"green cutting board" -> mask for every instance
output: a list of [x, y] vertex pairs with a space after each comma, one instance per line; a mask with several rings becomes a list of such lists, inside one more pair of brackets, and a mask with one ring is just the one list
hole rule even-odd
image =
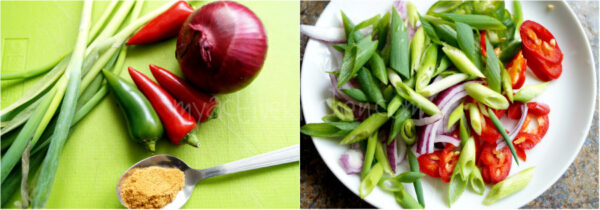
[[[156, 154], [169, 154], [177, 156], [195, 168], [207, 168], [267, 152], [299, 143], [299, 6], [297, 1], [253, 1], [241, 2], [257, 14], [265, 26], [268, 38], [268, 52], [264, 66], [256, 80], [244, 89], [234, 93], [217, 96], [219, 101], [218, 118], [200, 124], [198, 135], [202, 141], [199, 149], [187, 145], [175, 146], [164, 140], [158, 144]], [[128, 139], [125, 121], [114, 97], [110, 94], [74, 128], [61, 155], [57, 175], [46, 208], [122, 208], [116, 196], [115, 188], [119, 178], [132, 164], [152, 155], [141, 146]], [[21, 71], [48, 63], [71, 50], [75, 42], [83, 2], [29, 2], [1, 1], [1, 72]], [[184, 208], [299, 208], [299, 163], [285, 165], [204, 180], [197, 185], [192, 196]], [[175, 38], [155, 44], [129, 47], [126, 64], [150, 75], [148, 64], [156, 64], [181, 75], [175, 56]], [[1, 81], [1, 108], [6, 107], [14, 102], [36, 82], [40, 77], [26, 81]], [[94, 5], [93, 21], [97, 20], [108, 3], [97, 1]], [[159, 6], [164, 2], [145, 1], [142, 15]], [[131, 81], [127, 71], [123, 69], [121, 77]], [[20, 198], [16, 194], [7, 207], [14, 207], [13, 202]]]

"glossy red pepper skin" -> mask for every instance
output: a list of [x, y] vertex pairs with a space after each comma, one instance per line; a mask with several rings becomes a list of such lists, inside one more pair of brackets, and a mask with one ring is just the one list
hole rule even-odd
[[[173, 144], [180, 145], [182, 140], [188, 141], [187, 135], [196, 128], [196, 122], [193, 116], [192, 116], [180, 106], [176, 100], [157, 84], [140, 72], [129, 66], [129, 74], [138, 88], [150, 102], [157, 113], [163, 124], [168, 137]], [[198, 143], [188, 142], [193, 145]]]
[[186, 82], [181, 78], [165, 69], [150, 63], [149, 67], [154, 77], [159, 84], [176, 99], [182, 102], [185, 109], [199, 122], [203, 122], [211, 118], [214, 118], [213, 111], [218, 104], [216, 97], [201, 92]]
[[141, 29], [128, 40], [127, 45], [139, 45], [148, 44], [160, 41], [169, 38], [176, 36], [186, 20], [190, 14], [194, 11], [192, 7], [185, 1], [178, 1], [166, 11], [156, 17], [149, 22]]

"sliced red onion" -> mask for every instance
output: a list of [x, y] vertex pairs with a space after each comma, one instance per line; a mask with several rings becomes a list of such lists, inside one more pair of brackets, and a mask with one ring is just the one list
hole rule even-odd
[[407, 5], [406, 1], [402, 0], [396, 0], [398, 1], [394, 1], [393, 4], [394, 7], [402, 19], [406, 19], [408, 15], [407, 9]]
[[345, 170], [347, 174], [355, 174], [360, 173], [362, 169], [363, 159], [363, 154], [361, 150], [355, 149], [350, 149], [343, 153], [339, 159], [343, 169]]
[[459, 147], [461, 142], [460, 140], [451, 136], [445, 135], [437, 135], [435, 142], [446, 143], [452, 144], [453, 145], [457, 147]]
[[397, 170], [401, 163], [403, 161], [406, 154], [406, 145], [404, 141], [399, 137], [397, 137], [386, 147], [388, 158], [389, 163], [394, 173], [398, 173], [399, 171]]
[[301, 33], [309, 37], [309, 38], [318, 40], [331, 43], [342, 43], [346, 42], [346, 37], [345, 33], [344, 28], [336, 27], [323, 27], [310, 25], [306, 25], [302, 24], [300, 28]]
[[[522, 127], [526, 118], [528, 111], [528, 107], [526, 104], [522, 104], [521, 107], [521, 112], [522, 114], [519, 120], [513, 128], [509, 131], [508, 135], [511, 142], [515, 139]], [[499, 150], [506, 146], [506, 141], [501, 137], [496, 141], [497, 145], [496, 150]]]
[[414, 120], [415, 127], [416, 126], [422, 126], [426, 125], [431, 124], [440, 120], [441, 118], [442, 120], [443, 114], [440, 112], [434, 115], [418, 119]]
[[434, 146], [437, 135], [445, 133], [445, 129], [447, 125], [447, 121], [450, 114], [453, 110], [467, 95], [463, 85], [467, 82], [461, 83], [451, 87], [438, 94], [434, 102], [440, 109], [441, 113], [443, 116], [442, 120], [439, 120], [431, 124], [426, 125], [418, 129], [419, 134], [418, 139], [417, 153], [421, 154], [425, 154], [429, 153], [434, 152]]

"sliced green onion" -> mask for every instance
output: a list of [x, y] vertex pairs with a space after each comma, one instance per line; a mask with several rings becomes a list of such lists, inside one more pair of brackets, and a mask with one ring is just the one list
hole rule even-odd
[[[420, 208], [424, 208], [425, 206], [425, 201], [424, 199], [422, 186], [420, 180], [421, 179], [419, 179], [414, 182], [413, 183], [417, 197], [419, 205], [419, 206], [414, 205], [412, 202], [410, 208], [415, 208], [420, 206]], [[417, 160], [417, 158], [410, 149], [407, 149], [407, 154], [411, 171], [414, 172], [419, 172], [419, 164]], [[403, 198], [406, 198], [407, 196], [403, 196]], [[405, 208], [409, 208], [407, 205], [407, 207], [403, 206]], [[397, 197], [397, 201], [398, 203], [398, 199]], [[408, 196], [408, 197], [413, 198], [409, 196]]]
[[425, 50], [422, 58], [421, 59], [421, 63], [419, 67], [416, 72], [415, 90], [418, 92], [419, 91], [427, 86], [432, 78], [435, 71], [436, 64], [437, 60], [437, 54], [438, 50], [436, 44], [430, 44]]
[[446, 55], [459, 70], [464, 73], [475, 76], [484, 78], [485, 77], [478, 68], [461, 50], [450, 45], [444, 43], [442, 49]]
[[370, 66], [373, 76], [375, 77], [385, 85], [389, 84], [388, 83], [387, 72], [384, 60], [383, 60], [379, 54], [380, 53], [374, 52], [369, 62]]
[[326, 100], [326, 102], [328, 106], [341, 121], [354, 121], [354, 117], [353, 110], [344, 103], [337, 100], [338, 99], [332, 98], [330, 98]]
[[435, 25], [436, 31], [439, 36], [440, 39], [449, 44], [454, 46], [458, 46], [457, 39], [457, 32], [450, 26], [446, 24], [437, 24], [439, 25]]
[[388, 104], [387, 107], [387, 113], [388, 117], [392, 117], [400, 107], [401, 106], [403, 101], [401, 97], [397, 95], [396, 94]]
[[377, 162], [379, 163], [375, 164], [368, 174], [362, 179], [360, 184], [359, 191], [359, 197], [363, 198], [363, 199], [370, 194], [381, 178], [383, 174], [383, 167], [381, 162]]
[[497, 201], [501, 199], [517, 192], [521, 190], [526, 187], [532, 178], [534, 174], [534, 166], [524, 170], [514, 175], [509, 177], [493, 186], [483, 202], [486, 205], [490, 205]]
[[341, 140], [340, 144], [349, 144], [353, 143], [358, 142], [367, 138], [376, 131], [389, 119], [386, 113], [375, 113], [371, 115]]
[[401, 133], [401, 131], [403, 128], [404, 122], [410, 118], [412, 114], [411, 110], [407, 106], [403, 106], [395, 113], [394, 118], [392, 122], [389, 136], [387, 144], [389, 144], [395, 139], [397, 135]]
[[505, 68], [502, 67], [501, 70], [502, 88], [503, 92], [507, 97], [510, 102], [511, 103], [512, 103], [514, 99], [512, 85], [512, 81], [508, 72]]
[[457, 122], [460, 120], [464, 113], [463, 103], [460, 103], [451, 113], [449, 116], [448, 120], [447, 131]]
[[446, 13], [442, 13], [441, 16], [446, 19], [451, 20], [455, 22], [462, 22], [467, 24], [477, 29], [482, 30], [505, 30], [506, 26], [501, 22], [497, 19], [489, 16], [484, 15], [470, 14], [462, 14]]
[[514, 100], [526, 103], [540, 95], [542, 94], [548, 84], [548, 82], [543, 82], [545, 83], [541, 83], [533, 85], [526, 85], [517, 92], [514, 96]]
[[367, 145], [366, 147], [364, 159], [363, 166], [361, 173], [361, 179], [364, 179], [365, 177], [369, 172], [371, 168], [375, 155], [375, 151], [378, 139], [378, 132], [376, 132], [370, 136], [369, 137], [367, 141]]
[[402, 82], [398, 74], [392, 71], [388, 70], [388, 77], [390, 81], [395, 88], [396, 92], [402, 97], [422, 110], [429, 115], [434, 115], [440, 112], [439, 108], [435, 104], [424, 97], [417, 93]]
[[408, 33], [401, 18], [398, 13], [394, 8], [392, 11], [392, 18], [390, 36], [390, 44], [391, 48], [390, 57], [390, 67], [400, 74], [406, 78], [410, 78], [411, 75], [409, 70], [409, 44]]
[[337, 137], [344, 136], [348, 134], [360, 124], [359, 122], [325, 122], [323, 123], [310, 123], [303, 126], [300, 128], [301, 133], [314, 137]]
[[[508, 101], [504, 96], [497, 92], [492, 90], [485, 86], [475, 82], [471, 82], [464, 85], [467, 94], [477, 101], [482, 103], [492, 108], [501, 110], [508, 109], [509, 105], [510, 105]], [[515, 99], [516, 101], [516, 96]]]
[[386, 108], [387, 105], [385, 100], [379, 87], [379, 85], [377, 81], [373, 77], [369, 70], [363, 67], [358, 71], [357, 75], [358, 81], [360, 85], [361, 88], [369, 100], [377, 104], [383, 108]]
[[386, 174], [393, 175], [394, 173], [390, 166], [388, 158], [384, 147], [381, 141], [377, 140], [379, 141], [376, 141], [375, 156], [375, 157], [379, 164], [380, 163], [382, 164], [383, 170]]
[[394, 196], [396, 201], [402, 208], [411, 209], [422, 209], [424, 208], [422, 204], [418, 203], [406, 190], [401, 190], [397, 192], [394, 192]]
[[427, 20], [420, 15], [419, 15], [422, 25], [427, 35], [431, 41], [437, 44], [441, 44], [441, 42], [437, 34], [433, 25]]
[[426, 46], [427, 46], [425, 42], [425, 33], [423, 27], [419, 27], [416, 31], [412, 38], [410, 42], [410, 54], [411, 72], [414, 72], [419, 66], [421, 62], [421, 57]]
[[501, 73], [500, 64], [499, 60], [494, 51], [493, 47], [489, 41], [490, 40], [486, 40], [486, 49], [487, 53], [486, 66], [485, 71], [483, 72], [486, 77], [486, 82], [490, 88], [491, 89], [498, 93], [502, 92], [501, 91]]
[[478, 69], [483, 69], [482, 62], [481, 63], [480, 53], [476, 47], [473, 30], [470, 26], [464, 23], [460, 22], [456, 22], [456, 26], [458, 42], [459, 47]]
[[425, 176], [425, 174], [420, 172], [407, 171], [409, 172], [405, 172], [401, 173], [395, 177], [396, 180], [400, 182], [407, 183], [412, 183], [416, 181]]
[[471, 126], [476, 134], [481, 135], [482, 129], [482, 121], [481, 117], [480, 112], [476, 105], [471, 103], [472, 104], [468, 104], [467, 107], [469, 111], [470, 122]]
[[367, 102], [369, 101], [367, 97], [363, 91], [359, 89], [351, 88], [353, 89], [340, 89], [340, 91], [357, 101], [362, 102]]
[[407, 145], [411, 145], [415, 143], [417, 135], [416, 132], [416, 128], [413, 120], [411, 119], [406, 119], [402, 124], [400, 132], [400, 135]]
[[468, 79], [470, 77], [466, 74], [460, 73], [456, 73], [446, 77], [438, 81], [432, 83], [426, 87], [418, 91], [417, 92], [423, 96], [426, 97], [432, 96], [445, 90], [448, 88]]

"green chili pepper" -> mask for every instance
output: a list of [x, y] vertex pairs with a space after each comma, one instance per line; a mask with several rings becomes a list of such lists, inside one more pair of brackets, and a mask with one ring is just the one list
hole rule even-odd
[[476, 105], [471, 103], [467, 105], [469, 112], [470, 122], [471, 126], [473, 129], [473, 131], [479, 135], [481, 135], [482, 128], [480, 111], [479, 110]]
[[423, 205], [418, 202], [405, 190], [401, 190], [397, 192], [394, 192], [395, 199], [398, 204], [403, 208], [410, 209], [422, 209], [424, 208]]
[[512, 81], [508, 72], [503, 66], [501, 69], [502, 88], [503, 92], [508, 98], [508, 100], [512, 103], [514, 99], [513, 95], [512, 82]]
[[376, 131], [389, 119], [386, 113], [375, 113], [371, 115], [341, 140], [340, 144], [349, 144], [357, 142], [363, 140], [372, 134]]
[[368, 174], [361, 180], [359, 191], [359, 196], [364, 199], [364, 198], [370, 194], [381, 178], [383, 174], [383, 167], [381, 162], [377, 162], [379, 163], [375, 164]]
[[404, 106], [399, 109], [394, 116], [393, 122], [391, 126], [390, 132], [387, 144], [390, 144], [396, 137], [401, 131], [403, 127], [403, 123], [410, 118], [412, 114], [410, 109], [406, 106]]
[[329, 114], [327, 115], [323, 117], [322, 116], [322, 121], [325, 122], [337, 122], [341, 120], [334, 114]]
[[526, 187], [532, 178], [535, 168], [531, 167], [520, 172], [498, 183], [493, 186], [483, 202], [485, 205], [489, 205], [505, 197], [515, 193], [521, 190]]
[[453, 64], [462, 72], [471, 75], [479, 77], [485, 77], [481, 72], [477, 66], [459, 49], [452, 46], [444, 43], [442, 49], [446, 55]]
[[511, 61], [517, 54], [521, 49], [522, 44], [521, 41], [515, 40], [514, 40], [510, 42], [506, 42], [500, 45], [500, 50], [499, 59], [503, 62], [507, 63]]
[[388, 84], [387, 72], [384, 60], [383, 60], [379, 54], [380, 53], [374, 52], [369, 62], [370, 66], [373, 76], [375, 76], [382, 83], [386, 85]]
[[488, 113], [489, 117], [496, 128], [500, 134], [501, 134], [510, 150], [514, 158], [514, 159], [518, 166], [519, 164], [518, 157], [515, 150], [511, 140], [507, 134], [504, 128], [499, 120], [491, 108], [488, 108]]
[[102, 71], [117, 100], [125, 116], [129, 133], [131, 139], [138, 143], [144, 143], [150, 151], [154, 152], [156, 141], [162, 137], [164, 130], [160, 119], [150, 103], [140, 91], [133, 85], [121, 79], [112, 73], [105, 70]]
[[486, 49], [487, 53], [486, 66], [486, 71], [485, 69], [484, 74], [486, 77], [486, 81], [489, 87], [496, 92], [499, 93], [501, 92], [501, 73], [500, 66], [498, 58], [495, 53], [493, 47], [490, 43], [489, 40], [486, 40]]
[[341, 102], [334, 98], [330, 98], [326, 100], [326, 102], [328, 106], [341, 121], [354, 121], [354, 115], [352, 109], [345, 104], [346, 103]]
[[310, 123], [303, 126], [300, 128], [301, 133], [314, 137], [337, 137], [344, 136], [348, 134], [360, 124], [359, 122], [325, 122], [323, 123]]
[[425, 42], [425, 33], [423, 27], [419, 27], [416, 31], [412, 38], [410, 42], [410, 52], [411, 72], [414, 72], [419, 66], [421, 62], [421, 57], [426, 46], [427, 46]]
[[467, 24], [477, 29], [482, 30], [505, 30], [506, 26], [501, 22], [497, 19], [489, 16], [484, 15], [470, 14], [462, 14], [446, 13], [442, 13], [441, 16], [446, 19], [451, 20], [455, 22], [462, 22]]
[[458, 44], [460, 48], [473, 63], [479, 70], [483, 68], [480, 56], [481, 56], [479, 51], [476, 47], [473, 30], [470, 26], [464, 23], [460, 22], [456, 22], [457, 34], [458, 40]]
[[526, 85], [517, 92], [514, 96], [514, 100], [517, 101], [521, 102], [526, 103], [540, 95], [545, 89], [545, 88], [548, 84], [548, 82], [543, 82], [545, 83], [541, 83], [533, 85]]
[[388, 117], [392, 117], [400, 107], [402, 105], [402, 101], [403, 101], [401, 97], [397, 95], [396, 94], [388, 104], [387, 107], [387, 113]]
[[364, 159], [363, 166], [361, 173], [361, 179], [364, 179], [365, 177], [369, 172], [374, 159], [375, 151], [378, 139], [378, 132], [376, 132], [370, 136], [369, 137], [367, 141], [367, 145], [366, 147]]
[[386, 108], [386, 102], [382, 94], [378, 84], [376, 80], [374, 79], [369, 70], [363, 67], [358, 71], [358, 75], [357, 77], [361, 88], [367, 97], [370, 101], [374, 102], [383, 108]]
[[447, 76], [444, 78], [431, 84], [424, 88], [418, 91], [417, 92], [423, 96], [428, 97], [436, 94], [463, 81], [468, 79], [470, 77], [466, 74], [460, 73], [454, 73], [451, 75]]
[[406, 119], [402, 124], [402, 126], [400, 132], [401, 137], [402, 137], [407, 144], [407, 145], [411, 145], [415, 143], [417, 135], [416, 134], [416, 130], [414, 122], [412, 119]]
[[441, 42], [435, 31], [435, 29], [433, 25], [427, 20], [420, 15], [419, 14], [420, 21], [421, 19], [422, 26], [424, 29], [427, 35], [432, 42], [437, 44], [441, 44]]
[[395, 88], [396, 92], [402, 97], [422, 110], [429, 115], [434, 115], [440, 112], [439, 108], [435, 104], [424, 97], [417, 93], [402, 82], [399, 76], [394, 72], [388, 70], [388, 77], [390, 81]]
[[416, 73], [415, 90], [418, 91], [426, 87], [429, 83], [432, 78], [433, 74], [435, 73], [435, 69], [437, 60], [437, 54], [438, 50], [436, 44], [430, 44], [425, 50], [421, 62], [420, 66], [417, 70]]
[[[501, 110], [508, 109], [509, 105], [508, 100], [504, 96], [497, 92], [492, 90], [485, 86], [475, 82], [471, 82], [464, 85], [467, 94], [477, 101], [482, 103], [494, 109], [499, 109]], [[515, 99], [516, 101], [516, 96]]]
[[367, 102], [369, 101], [367, 97], [363, 91], [359, 89], [351, 88], [353, 89], [340, 89], [340, 91], [357, 101], [362, 102]]
[[393, 175], [394, 173], [389, 163], [385, 149], [381, 141], [377, 140], [379, 141], [376, 141], [375, 156], [375, 157], [379, 164], [380, 163], [382, 164], [383, 170], [386, 174]]
[[436, 31], [439, 36], [440, 39], [449, 44], [454, 46], [458, 46], [457, 39], [457, 32], [450, 26], [446, 24], [437, 24], [439, 25], [435, 25]]
[[[415, 192], [421, 208], [425, 207], [425, 202], [424, 200], [422, 186], [420, 180], [416, 180], [413, 184], [415, 189]], [[411, 171], [414, 172], [419, 172], [419, 164], [416, 157], [410, 149], [407, 149], [407, 154]]]
[[400, 182], [407, 183], [412, 183], [416, 181], [425, 176], [425, 174], [420, 172], [416, 172], [410, 171], [409, 172], [405, 172], [401, 173], [397, 176], [394, 179]]
[[451, 130], [450, 129], [456, 122], [460, 120], [464, 113], [463, 103], [460, 103], [451, 113], [449, 116], [447, 128], [447, 130]]
[[409, 63], [409, 43], [408, 34], [400, 16], [394, 8], [392, 11], [392, 16], [390, 36], [390, 44], [391, 48], [390, 57], [390, 67], [399, 73], [406, 78], [410, 78]]

